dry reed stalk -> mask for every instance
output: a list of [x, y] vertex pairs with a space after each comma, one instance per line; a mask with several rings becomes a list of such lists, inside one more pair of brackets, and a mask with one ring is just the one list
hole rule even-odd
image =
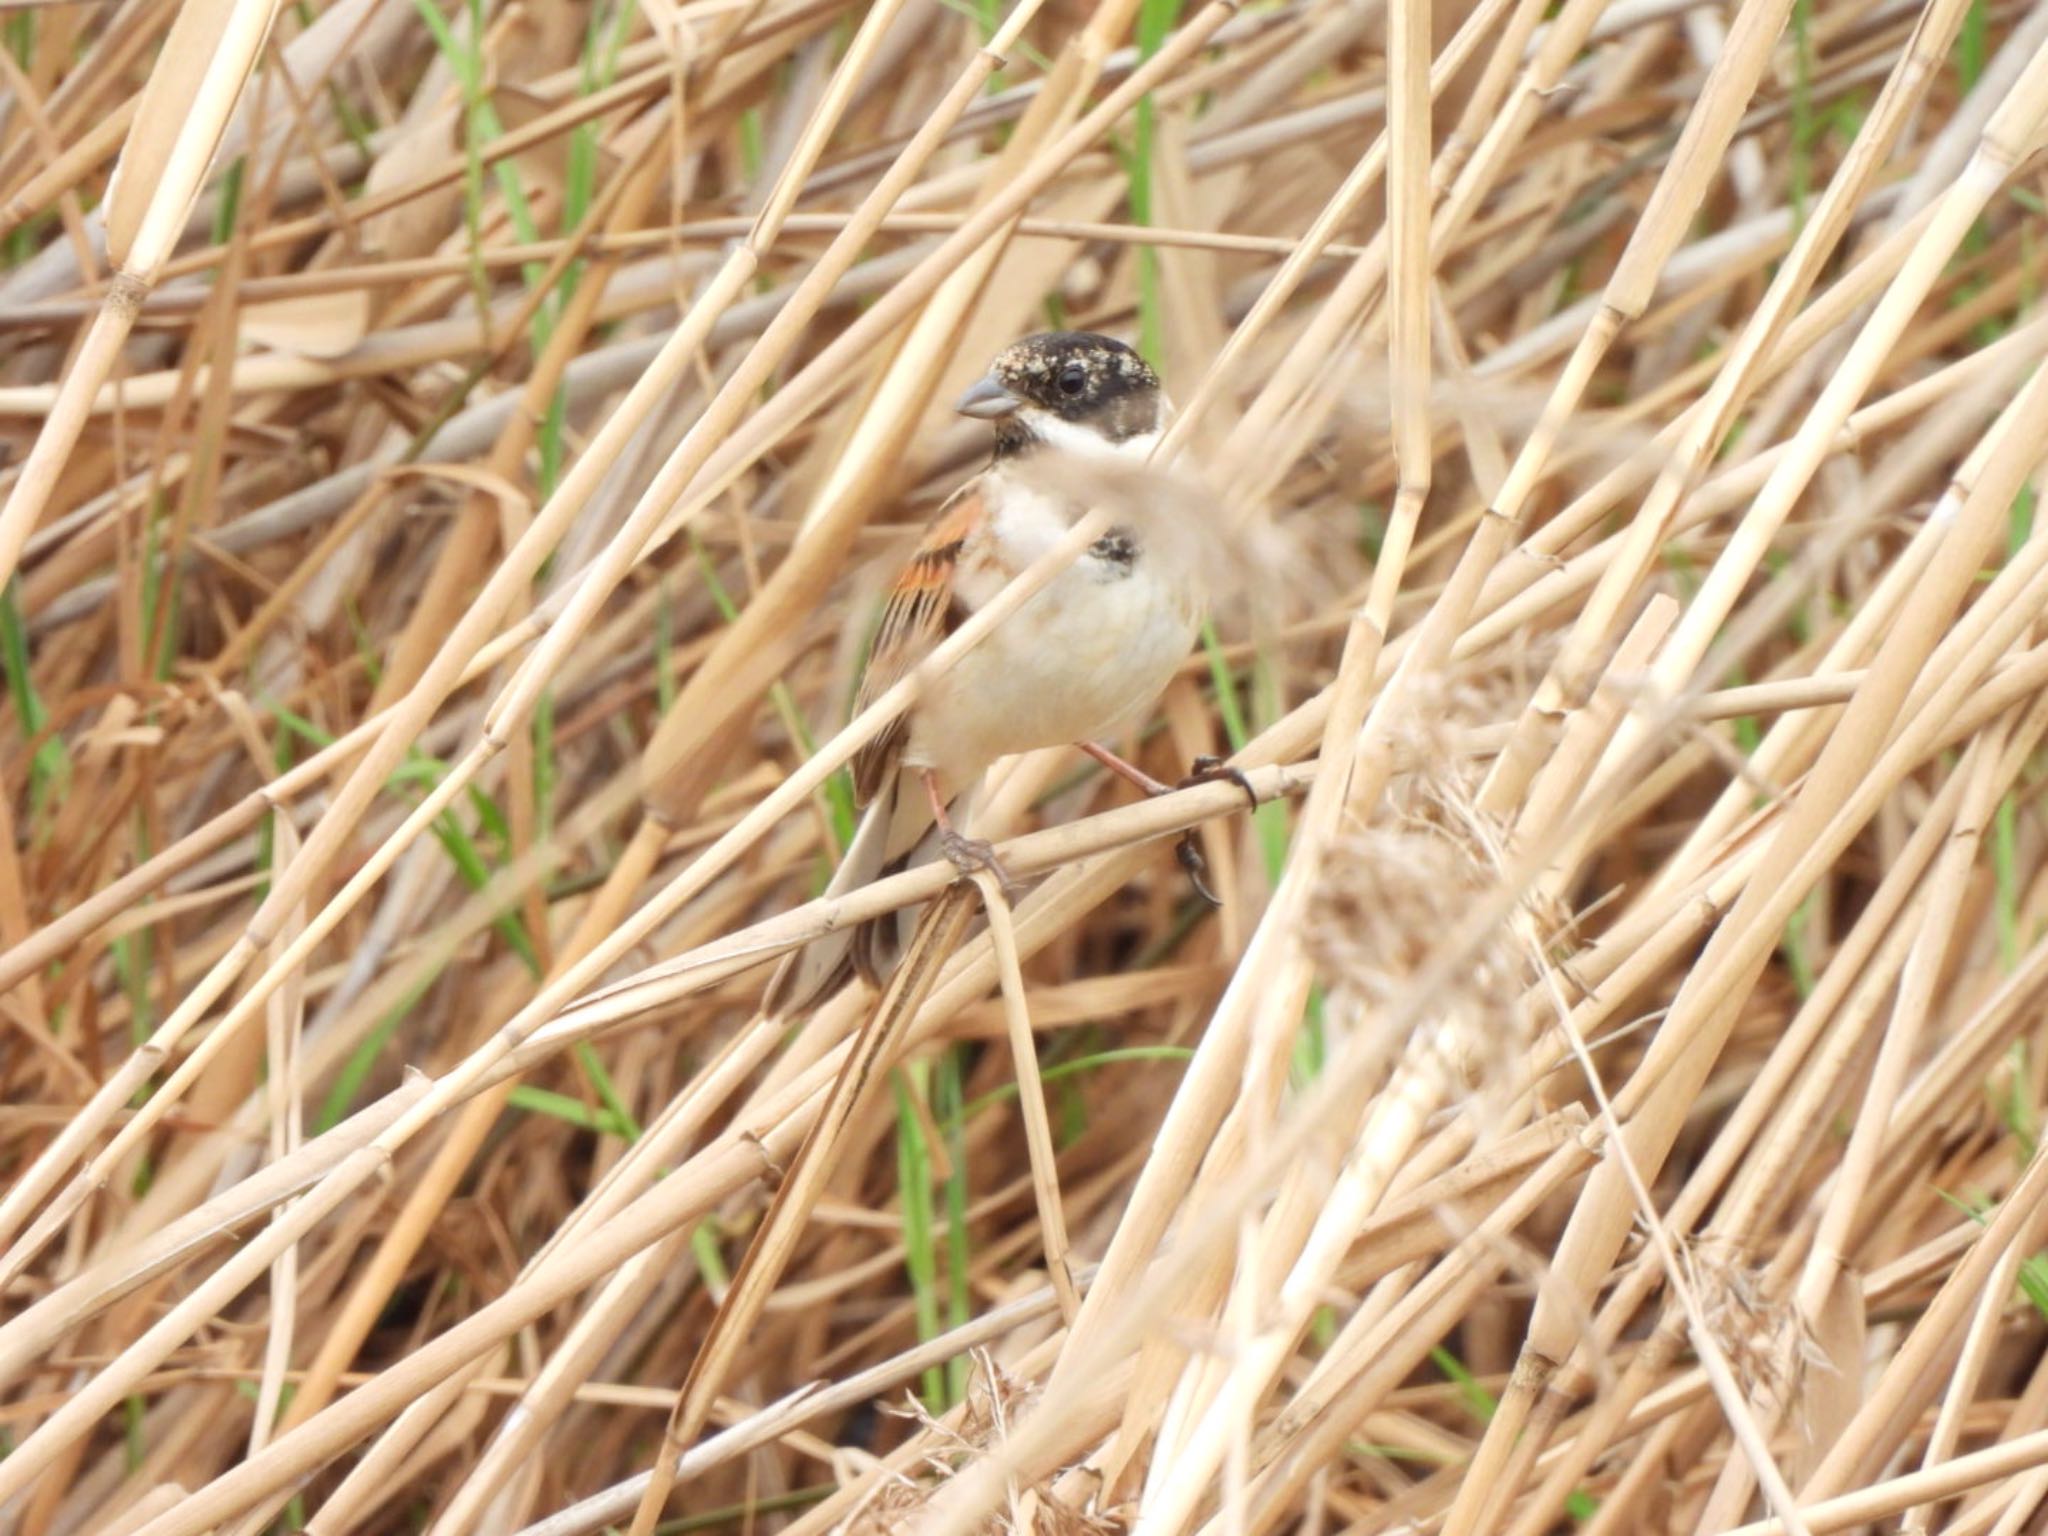
[[[1390, 164], [1388, 284], [1394, 314], [1388, 391], [1395, 404], [1393, 439], [1400, 479], [1366, 607], [1348, 635], [1319, 759], [1321, 771], [1285, 876], [1219, 1009], [1219, 1035], [1234, 996], [1262, 996], [1248, 1025], [1253, 1042], [1285, 1039], [1308, 999], [1314, 971], [1297, 932], [1308, 919], [1308, 900], [1342, 815], [1350, 805], [1349, 763], [1365, 711], [1364, 685], [1373, 675], [1431, 478], [1428, 160], [1431, 147], [1429, 17], [1418, 0], [1390, 11], [1388, 157]], [[1253, 1321], [1266, 1309], [1279, 1265], [1302, 1236], [1301, 1216], [1288, 1212], [1282, 1247], [1246, 1228], [1246, 1238], [1260, 1251], [1240, 1269], [1225, 1305], [1239, 1361], [1222, 1381], [1199, 1355], [1185, 1368], [1157, 1436], [1140, 1531], [1182, 1530], [1231, 1446], [1249, 1440], [1256, 1408], [1308, 1320], [1309, 1304], [1327, 1278], [1328, 1258], [1309, 1262], [1300, 1303], [1281, 1293], [1284, 1316], [1278, 1323]], [[1256, 1112], [1241, 1134], [1255, 1147], [1262, 1136], [1257, 1109], [1271, 1110], [1274, 1051], [1253, 1045], [1253, 1076], [1246, 1101]], [[1233, 1518], [1241, 1521], [1248, 1469], [1240, 1458], [1229, 1469]], [[1331, 1213], [1341, 1228], [1345, 1210], [1369, 1211], [1370, 1197]], [[1327, 1201], [1333, 1192], [1319, 1172], [1311, 1182]], [[1140, 1428], [1126, 1415], [1125, 1436]], [[1259, 941], [1278, 934], [1271, 950]]]
[[[820, 152], [829, 117], [814, 121], [809, 158], [793, 159], [748, 242], [737, 249], [664, 347], [662, 358], [642, 378], [553, 498], [503, 560], [355, 768], [316, 827], [298, 868], [309, 871], [303, 881], [286, 880], [251, 921], [249, 933], [209, 973], [165, 1024], [153, 1049], [165, 1052], [231, 982], [260, 944], [254, 941], [282, 893], [294, 897], [361, 811], [434, 706], [445, 696], [458, 669], [472, 657], [521, 582], [537, 570], [546, 550], [591, 493], [608, 458], [606, 438], [622, 444], [658, 401], [671, 379], [701, 343], [706, 329], [758, 267], [760, 247], [770, 244], [809, 163]], [[249, 990], [217, 1029], [224, 1034], [253, 1013], [287, 968], [322, 938], [408, 845], [443, 812], [479, 768], [506, 745], [505, 729], [531, 708], [541, 680], [552, 670], [651, 530], [652, 521], [703, 463], [707, 443], [725, 424], [709, 413], [685, 441], [610, 546], [610, 562], [585, 573], [565, 614], [556, 619], [487, 717], [482, 738], [372, 860], [309, 923], [299, 942]], [[61, 1171], [46, 1160], [41, 1180], [24, 1180], [15, 1193], [38, 1190]], [[719, 397], [733, 413], [746, 396], [729, 383]], [[90, 1183], [80, 1181], [58, 1204], [74, 1206]], [[758, 374], [765, 377], [777, 354], [756, 352]], [[145, 1066], [153, 1057], [139, 1051], [130, 1063]], [[6, 1206], [0, 1206], [0, 1235], [5, 1233]], [[812, 285], [824, 289], [835, 272]], [[94, 1102], [112, 1106], [105, 1092]], [[782, 317], [803, 312], [793, 304]]]
[[[478, 1144], [494, 1124], [513, 1086], [508, 1081], [489, 1098], [472, 1105], [441, 1149], [427, 1181], [411, 1203], [412, 1219], [380, 1250], [376, 1262], [381, 1274], [376, 1282], [361, 1288], [342, 1326], [329, 1336], [316, 1370], [331, 1381], [345, 1367], [439, 1208], [451, 1193]], [[785, 168], [776, 193], [748, 233], [748, 243], [736, 251], [728, 270], [750, 272], [761, 248], [773, 243], [796, 187], [818, 157], [834, 117], [830, 114], [813, 117], [803, 145]], [[852, 256], [858, 225], [843, 231], [835, 250], [845, 250], [845, 260], [833, 261], [831, 252], [817, 265], [789, 309], [797, 318], [805, 315], [804, 297], [827, 292]], [[870, 13], [861, 33], [864, 45], [853, 50], [835, 77], [841, 102], [895, 12], [886, 8]], [[776, 363], [778, 354], [765, 335], [755, 375], [729, 381], [721, 399], [740, 400]], [[574, 965], [596, 943], [602, 916], [584, 923], [573, 937], [563, 963]], [[915, 142], [898, 167], [899, 178], [906, 181], [921, 164]], [[294, 1412], [300, 1419], [320, 1406], [326, 1393], [316, 1390], [306, 1393], [305, 1407]], [[629, 550], [638, 546], [630, 524], [617, 536]], [[881, 189], [869, 208], [887, 209], [889, 193]], [[546, 400], [546, 391], [529, 397], [529, 412], [537, 411]], [[624, 212], [644, 212], [653, 189], [649, 184], [637, 206]], [[640, 861], [631, 855], [619, 865], [621, 871], [635, 869]], [[659, 507], [661, 496], [643, 497], [642, 508]], [[945, 123], [942, 116], [927, 128]]]
[[[0, 435], [7, 438], [0, 833], [0, 1071], [7, 1517], [24, 1531], [587, 1530], [657, 1506], [674, 1478], [706, 1526], [1205, 1530], [1446, 1528], [1478, 1536], [1774, 1528], [2020, 1531], [2048, 1488], [2035, 1308], [2011, 1295], [2040, 1238], [2039, 1106], [2048, 1094], [2048, 840], [2038, 816], [2048, 545], [2027, 523], [2040, 468], [2039, 9], [1997, 0], [1759, 0], [1723, 14], [1656, 1], [1402, 0], [1389, 10], [1030, 4], [986, 15], [806, 0], [435, 8], [352, 0], [279, 10], [127, 0], [115, 13], [35, 6], [0, 26]], [[1228, 784], [1136, 804], [1061, 752], [1005, 766], [984, 806], [1009, 868], [1037, 879], [892, 1013], [905, 1092], [876, 1106], [846, 1092], [874, 998], [849, 991], [794, 1030], [756, 1010], [766, 961], [832, 928], [934, 899], [944, 867], [812, 900], [842, 817], [833, 772], [908, 694], [842, 728], [873, 572], [984, 449], [944, 413], [945, 389], [1046, 313], [1152, 347], [1182, 410], [1156, 474], [1074, 492], [1155, 500], [1225, 541], [1238, 575], [1134, 756], [1159, 778], [1225, 746], [1265, 804], [1247, 830]], [[1193, 826], [1229, 905], [1202, 923], [1156, 843]], [[1104, 509], [940, 654], [943, 667], [1114, 514]]]
[[[1759, 908], [1776, 911], [1780, 920], [1793, 903], [1785, 899], [1788, 890], [1796, 896], [1803, 888], [1783, 883], [1798, 850], [1833, 810], [1827, 776], [1830, 769], [1841, 783], [1858, 771], [1858, 761], [1868, 750], [1854, 745], [1859, 731], [1865, 732], [1896, 708], [1908, 679], [1896, 676], [1902, 668], [1917, 665], [1917, 658], [1908, 661], [1914, 628], [1918, 627], [1923, 648], [1931, 637], [1931, 624], [1923, 618], [1917, 627], [1910, 617], [1889, 636], [1878, 657], [1897, 657], [1884, 671], [1891, 686], [1889, 693], [1875, 688], [1881, 668], [1873, 665], [1872, 678], [1835, 731], [1794, 807], [1794, 819], [1771, 844], [1776, 863], [1769, 859], [1718, 931], [1696, 975], [1714, 978], [1713, 987], [1725, 986], [1722, 951], [1732, 953], [1736, 934], [1745, 934], [1746, 955], [1760, 959], [1765, 930], [1752, 915]], [[1691, 996], [1698, 996], [1699, 1021], [1706, 1034], [1685, 1053], [1694, 1066], [1680, 1069], [1660, 1085], [1644, 1120], [1644, 1145], [1657, 1149], [1646, 1161], [1656, 1167], [1677, 1128], [1670, 1116], [1686, 1102], [1715, 1053], [1712, 1042], [1733, 1026], [1735, 1016], [1724, 992], [1715, 997], [1704, 984], [1681, 992], [1681, 1009]], [[1956, 585], [1981, 557], [1994, 524], [2030, 467], [2018, 437], [2000, 431], [1995, 438], [2007, 450], [2007, 478], [1992, 493], [1975, 502], [1979, 519], [1972, 539], [1952, 538], [1936, 552], [1936, 566], [1945, 566], [1942, 580], [1931, 579], [1922, 584], [1923, 601], [1933, 592], [1959, 593]], [[1605, 1267], [1620, 1240], [1618, 1194], [1597, 1178], [1580, 1207], [1574, 1229], [1579, 1235], [1567, 1252], [1573, 1262], [1571, 1285], [1583, 1295], [1589, 1274]], [[1842, 402], [1835, 417], [1818, 411], [1807, 419], [1815, 441], [1824, 431], [1831, 436], [1860, 385], [1856, 381], [1868, 373], [1884, 340], [1881, 333], [1865, 330], [1864, 339], [1877, 338], [1865, 351], [1866, 361], [1837, 375], [1824, 398]], [[1562, 1350], [1548, 1341], [1565, 1339], [1575, 1326], [1565, 1309], [1554, 1304], [1546, 1317], [1540, 1316], [1532, 1331], [1536, 1339], [1531, 1358], [1539, 1362], [1562, 1359]], [[1916, 280], [1928, 267], [1909, 262], [1890, 293], [1918, 292]], [[1675, 1010], [1659, 1040], [1685, 1038], [1679, 1026], [1693, 1023], [1692, 1015]], [[1955, 194], [1964, 206], [1974, 206], [1981, 195], [1966, 187]], [[1698, 652], [1681, 646], [1677, 652], [1689, 674]], [[2026, 393], [2039, 399], [2041, 391], [2037, 374]], [[2023, 136], [2033, 129], [2019, 122], [2009, 130]], [[1732, 974], [1741, 976], [1754, 959], [1742, 961]], [[1501, 1420], [1496, 1420], [1494, 1436], [1506, 1436]], [[1937, 243], [1935, 249], [1946, 252], [1947, 245]], [[1617, 741], [1612, 751], [1622, 750], [1623, 742]], [[2002, 142], [1997, 135], [1990, 135], [1991, 142]], [[1684, 632], [1672, 642], [1678, 646]]]
[[128, 141], [107, 190], [107, 257], [114, 271], [106, 298], [85, 338], [0, 514], [0, 582], [13, 578], [21, 551], [78, 440], [90, 402], [113, 371], [142, 299], [161, 273], [270, 26], [273, 7], [268, 0], [203, 0], [179, 7], [130, 128]]
[[828, 1172], [828, 1162], [864, 1099], [872, 1101], [878, 1074], [889, 1066], [939, 973], [965, 931], [971, 892], [965, 882], [957, 882], [926, 910], [900, 965], [850, 1046], [827, 1098], [787, 1167], [776, 1171], [776, 1194], [710, 1324], [677, 1397], [650, 1482], [634, 1514], [631, 1536], [648, 1536], [673, 1488], [675, 1456], [691, 1446], [709, 1418], [712, 1401], [788, 1263]]
[[1073, 1282], [1067, 1226], [1060, 1195], [1054, 1142], [1046, 1110], [1013, 922], [1000, 881], [985, 869], [976, 878], [988, 920], [999, 970], [1005, 1018], [1030, 1156], [1034, 1199], [1038, 1210], [1046, 1268], [1064, 1321], [1071, 1330], [1079, 1311], [1079, 1299]]
[[1581, 611], [1559, 662], [1532, 706], [1523, 737], [1504, 754], [1488, 789], [1495, 803], [1510, 803], [1522, 785], [1516, 781], [1531, 769], [1536, 713], [1573, 697], [1596, 649], [1605, 644], [1623, 595], [1637, 587], [1658, 546], [1739, 408], [1758, 359], [1769, 351], [1846, 228], [1848, 220], [1926, 84], [1933, 59], [1945, 51], [1963, 14], [1959, 5], [1932, 8], [1922, 19], [1923, 37], [1903, 54], [1842, 168], [1838, 171], [1757, 309], [1753, 311], [1730, 359], [1717, 369], [1706, 397], [1688, 415], [1685, 437], [1659, 475], [1646, 508], [1629, 524], [1627, 556], [1608, 566], [1588, 606]]
[[[1800, 1010], [1722, 1138], [1670, 1208], [1669, 1221], [1689, 1226], [1750, 1146], [1767, 1118], [1776, 1118], [1774, 1139], [1748, 1156], [1743, 1179], [1700, 1243], [1742, 1249], [1760, 1225], [1767, 1202], [1783, 1198], [1783, 1176], [1857, 1051], [1859, 1025], [1875, 1017], [1915, 931], [1912, 923], [1895, 921], [1952, 824], [1965, 781], [1952, 774], [1841, 950], [1840, 962]], [[1667, 1364], [1679, 1335], [1669, 1327], [1633, 1363], [1621, 1384], [1603, 1395], [1591, 1423], [1582, 1428], [1526, 1509], [1518, 1530], [1558, 1508], [1593, 1458], [1610, 1446], [1615, 1430]], [[1596, 1340], [1608, 1346], [1649, 1293], [1655, 1272], [1644, 1266], [1629, 1277], [1604, 1307], [1591, 1334], [1548, 1390], [1537, 1421], [1554, 1420], [1576, 1392], [1583, 1390]], [[1816, 1051], [1815, 1036], [1847, 1002], [1831, 1041]], [[1785, 1099], [1787, 1081], [1806, 1066], [1793, 1098]]]
[[[364, 1389], [281, 1440], [248, 1468], [252, 1476], [217, 1484], [220, 1499], [242, 1499], [241, 1486], [276, 1487], [277, 1468], [288, 1465], [322, 1443], [322, 1436], [352, 1433], [352, 1425], [364, 1421], [365, 1413], [387, 1412], [406, 1399], [422, 1376], [441, 1370], [443, 1361], [459, 1361], [469, 1346], [459, 1338], [460, 1330], [444, 1338], [442, 1350], [414, 1356], [409, 1371], [376, 1384], [379, 1390]], [[290, 1243], [303, 1230], [305, 1209], [324, 1196], [332, 1202], [337, 1186], [345, 1194], [351, 1176], [360, 1180], [364, 1160], [359, 1152], [341, 1162], [289, 1217], [272, 1226], [263, 1242], [247, 1247], [214, 1275], [202, 1292], [167, 1316], [119, 1362], [101, 1374], [102, 1390], [110, 1390], [125, 1371], [134, 1371], [143, 1362], [160, 1357], [159, 1350], [212, 1305], [216, 1295], [239, 1289], [244, 1274], [269, 1261], [269, 1249]], [[656, 1213], [677, 1198], [701, 1200], [700, 1188], [673, 1179], [663, 1187], [665, 1198], [640, 1201], [645, 1217], [609, 1229], [618, 1233], [601, 1247], [573, 1255], [557, 1275], [551, 1275], [538, 1303], [531, 1297], [514, 1298], [522, 1309], [566, 1295], [603, 1270], [617, 1240], [627, 1243], [627, 1254], [645, 1244], [649, 1219], [662, 1220]], [[752, 1135], [746, 1142], [736, 1145], [737, 1161], [727, 1160], [713, 1177], [722, 1183], [760, 1168], [760, 1160], [774, 1155], [772, 1142]], [[40, 1432], [49, 1440], [62, 1433], [64, 1424], [88, 1418], [94, 1408], [91, 1398], [75, 1401]], [[163, 1529], [183, 1529], [182, 1522], [194, 1516], [205, 1518], [206, 1499], [179, 1513], [180, 1524]], [[1217, 800], [1236, 793], [1233, 785], [1217, 785], [1208, 792]], [[784, 1133], [801, 1130], [784, 1120]], [[930, 874], [913, 877], [929, 885]], [[485, 1326], [486, 1318], [480, 1314], [475, 1323]], [[749, 964], [761, 957], [748, 955]], [[1138, 808], [1151, 813], [1154, 806]]]

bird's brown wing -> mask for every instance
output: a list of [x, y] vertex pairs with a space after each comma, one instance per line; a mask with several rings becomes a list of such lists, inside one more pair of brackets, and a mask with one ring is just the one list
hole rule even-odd
[[[943, 507], [891, 588], [857, 694], [856, 714], [868, 707], [923, 661], [956, 626], [954, 578], [967, 542], [980, 526], [987, 512], [979, 481], [964, 486]], [[895, 774], [908, 731], [907, 711], [857, 753], [852, 764], [856, 800], [864, 805], [872, 800]]]

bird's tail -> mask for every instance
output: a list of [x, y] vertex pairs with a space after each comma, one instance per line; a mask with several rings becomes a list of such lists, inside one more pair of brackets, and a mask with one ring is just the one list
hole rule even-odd
[[[784, 959], [764, 995], [763, 1011], [784, 1017], [808, 1011], [857, 973], [879, 988], [915, 927], [919, 909], [911, 908], [824, 934]], [[828, 897], [840, 897], [865, 884], [938, 856], [938, 833], [922, 783], [916, 771], [904, 771], [870, 804], [840, 865], [824, 893]], [[958, 827], [970, 809], [971, 789], [955, 797], [948, 806], [948, 818]]]

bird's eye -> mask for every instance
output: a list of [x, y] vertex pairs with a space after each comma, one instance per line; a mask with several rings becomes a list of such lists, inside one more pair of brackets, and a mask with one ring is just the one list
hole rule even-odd
[[1087, 377], [1085, 370], [1077, 365], [1070, 365], [1059, 374], [1057, 381], [1057, 387], [1064, 396], [1073, 397], [1080, 395], [1086, 387]]

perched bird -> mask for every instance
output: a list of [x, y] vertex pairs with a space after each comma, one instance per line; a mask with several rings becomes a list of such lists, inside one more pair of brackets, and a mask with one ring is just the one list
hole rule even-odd
[[[998, 757], [1070, 742], [1152, 794], [1166, 789], [1095, 742], [1154, 703], [1192, 647], [1205, 604], [1193, 562], [1129, 526], [1116, 526], [961, 658], [852, 761], [855, 794], [866, 813], [827, 894], [835, 895], [941, 855], [964, 871], [994, 866], [991, 849], [963, 833], [972, 794]], [[1060, 540], [1088, 506], [1055, 490], [1060, 470], [1120, 459], [1143, 463], [1170, 417], [1170, 406], [1153, 369], [1125, 343], [1093, 333], [1051, 332], [1007, 346], [956, 409], [995, 425], [993, 462], [947, 500], [891, 588], [857, 697], [864, 709], [924, 659], [951, 631]], [[844, 980], [849, 966], [877, 983], [908, 932], [909, 916], [898, 914], [821, 938], [786, 960], [769, 988], [765, 1006], [774, 1013], [803, 1009]], [[1205, 895], [1191, 841], [1182, 858]]]

